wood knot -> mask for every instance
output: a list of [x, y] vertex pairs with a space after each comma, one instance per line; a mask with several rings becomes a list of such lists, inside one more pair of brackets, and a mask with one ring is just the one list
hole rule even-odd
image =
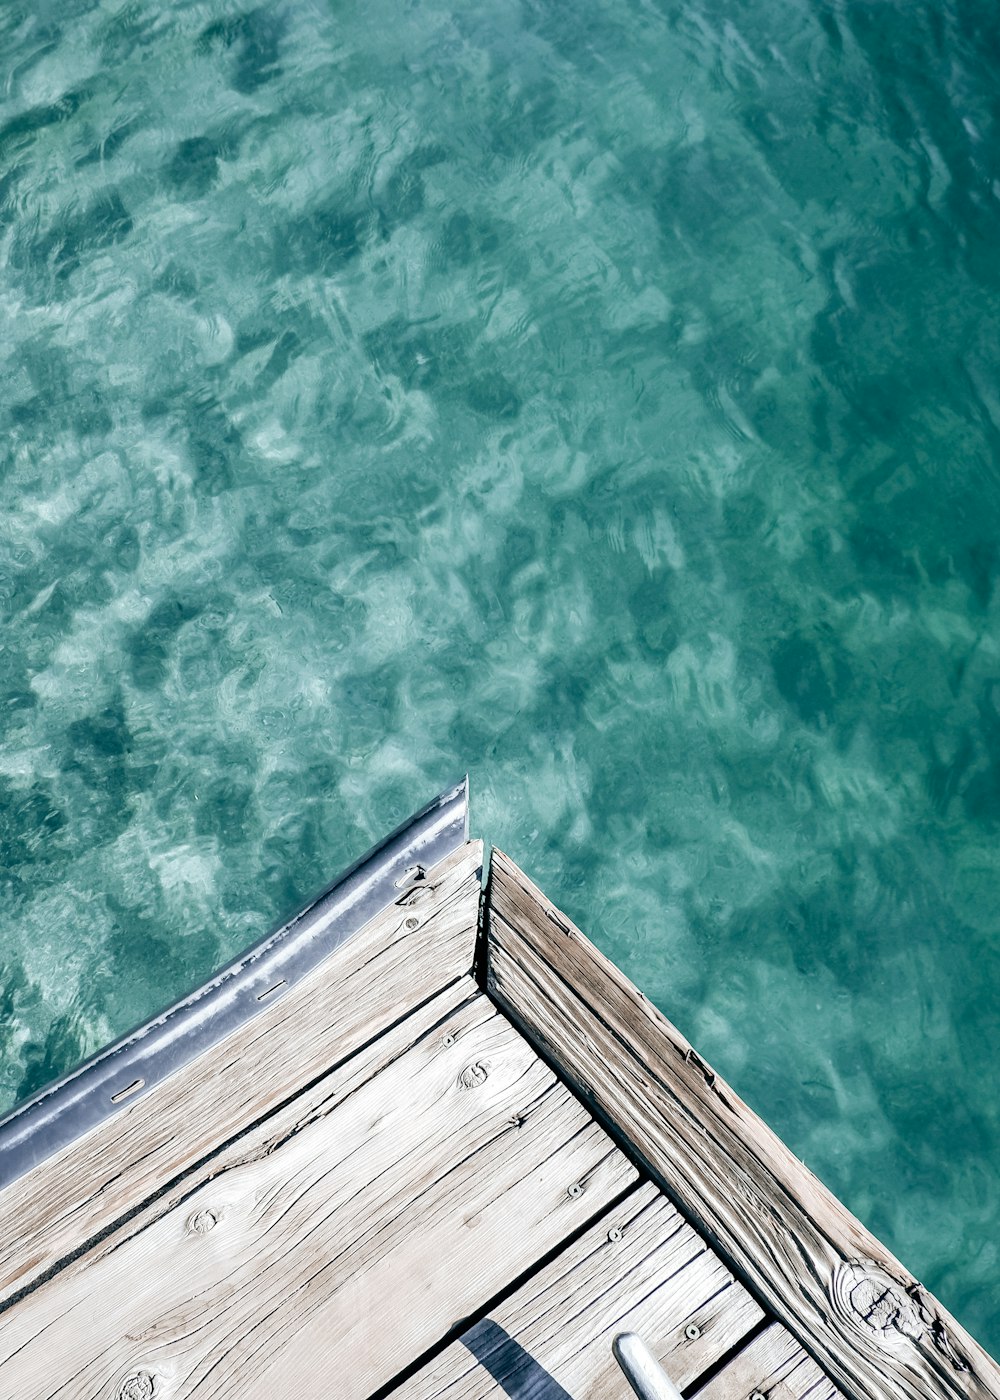
[[482, 1062], [476, 1061], [465, 1067], [459, 1076], [458, 1083], [461, 1089], [472, 1089], [484, 1083], [488, 1076], [488, 1066]]
[[920, 1339], [927, 1330], [922, 1311], [918, 1304], [894, 1278], [876, 1264], [856, 1262], [841, 1262], [835, 1272], [831, 1289], [834, 1305], [845, 1319], [871, 1332], [889, 1344]]
[[150, 1400], [154, 1393], [153, 1381], [149, 1372], [139, 1371], [128, 1377], [123, 1383], [118, 1393], [118, 1400]]
[[215, 1227], [218, 1218], [213, 1211], [207, 1209], [198, 1212], [189, 1219], [188, 1228], [191, 1233], [205, 1235]]

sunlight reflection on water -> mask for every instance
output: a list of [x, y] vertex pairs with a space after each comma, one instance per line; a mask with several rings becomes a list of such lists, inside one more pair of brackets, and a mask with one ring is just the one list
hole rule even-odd
[[205, 976], [441, 787], [471, 768], [475, 829], [507, 848], [672, 1017], [788, 1141], [987, 1345], [1000, 1346], [997, 1312], [997, 825], [1000, 820], [1000, 669], [996, 639], [1000, 438], [995, 20], [983, 3], [675, 5], [616, 0], [460, 6], [81, 4], [3, 7], [0, 24], [8, 77], [0, 120], [2, 383], [0, 860], [6, 909], [0, 944], [0, 1096], [8, 1105]]

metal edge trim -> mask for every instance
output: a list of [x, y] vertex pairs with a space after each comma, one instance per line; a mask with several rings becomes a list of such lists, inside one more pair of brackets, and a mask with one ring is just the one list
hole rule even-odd
[[110, 1045], [0, 1119], [0, 1190], [98, 1125], [129, 1107], [163, 1080], [267, 1008], [377, 915], [400, 897], [400, 891], [468, 841], [469, 826], [468, 778], [442, 793], [363, 856], [293, 918], [249, 948], [194, 991]]

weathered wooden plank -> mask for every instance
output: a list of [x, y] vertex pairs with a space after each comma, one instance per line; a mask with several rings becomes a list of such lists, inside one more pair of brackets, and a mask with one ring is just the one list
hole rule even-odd
[[0, 1316], [0, 1394], [40, 1400], [111, 1400], [136, 1395], [172, 1400], [290, 1396], [362, 1400], [633, 1184], [638, 1174], [566, 1088], [470, 979], [462, 979], [184, 1179]]
[[483, 1400], [510, 1395], [586, 1400], [624, 1400], [625, 1384], [610, 1347], [616, 1332], [636, 1330], [659, 1357], [677, 1383], [686, 1387], [737, 1344], [763, 1316], [759, 1307], [654, 1185], [646, 1182], [608, 1212], [593, 1227], [402, 1386], [392, 1392], [393, 1400]]
[[710, 1382], [696, 1392], [695, 1400], [744, 1400], [755, 1395], [772, 1400], [841, 1400], [841, 1393], [794, 1339], [780, 1324], [774, 1323], [753, 1340], [719, 1371]]
[[477, 928], [483, 843], [471, 842], [429, 872], [428, 879], [364, 928], [307, 977], [212, 1051], [186, 1066], [134, 1104], [0, 1192], [0, 1306], [124, 1216], [207, 1153], [271, 1111], [313, 1079], [341, 1061], [440, 988], [469, 971]]
[[950, 1315], [830, 1193], [695, 1052], [686, 1040], [527, 878], [501, 852], [494, 852], [488, 896], [487, 983], [489, 992], [563, 1072], [588, 1103], [633, 1145], [654, 1176], [682, 1205], [730, 1263], [848, 1395], [879, 1397], [999, 1397], [1000, 1373], [996, 1364]]

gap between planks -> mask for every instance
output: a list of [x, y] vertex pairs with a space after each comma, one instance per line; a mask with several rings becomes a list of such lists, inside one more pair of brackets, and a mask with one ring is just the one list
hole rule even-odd
[[638, 1186], [513, 1292], [463, 1331], [460, 1337], [414, 1376], [391, 1391], [392, 1400], [494, 1400], [511, 1395], [572, 1397], [576, 1400], [622, 1400], [626, 1386], [610, 1347], [616, 1332], [635, 1329], [655, 1351], [678, 1385], [691, 1385], [758, 1327], [763, 1315], [759, 1307], [652, 1182]]
[[789, 1333], [779, 1323], [772, 1323], [735, 1354], [708, 1382], [694, 1390], [692, 1400], [745, 1400], [749, 1397], [759, 1396], [771, 1400], [842, 1400], [841, 1393]]

